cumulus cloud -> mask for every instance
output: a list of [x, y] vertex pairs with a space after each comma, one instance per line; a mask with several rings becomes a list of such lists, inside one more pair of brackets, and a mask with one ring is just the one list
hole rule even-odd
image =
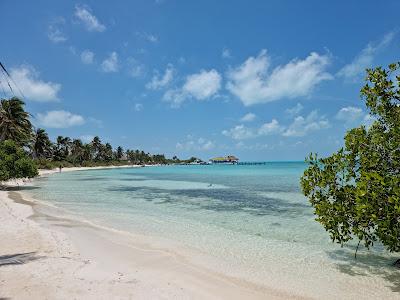
[[319, 115], [317, 111], [313, 111], [305, 117], [301, 116], [297, 116], [292, 123], [287, 127], [283, 133], [283, 136], [292, 137], [301, 137], [306, 135], [311, 132], [331, 127], [329, 121], [324, 117]]
[[219, 90], [221, 86], [221, 81], [222, 79], [220, 74], [214, 69], [210, 70], [211, 71], [201, 70], [199, 73], [190, 75], [186, 78], [186, 81], [182, 89], [185, 92], [191, 95], [198, 100], [204, 100], [216, 94]]
[[258, 137], [272, 135], [281, 133], [284, 129], [275, 118], [271, 122], [265, 123], [258, 128], [250, 128], [243, 125], [238, 125], [228, 130], [225, 130], [221, 133], [224, 135], [232, 138], [236, 140], [242, 140], [256, 138]]
[[176, 145], [176, 149], [180, 150], [191, 151], [207, 151], [211, 150], [215, 148], [215, 145], [213, 141], [202, 138], [195, 139], [191, 136], [187, 136], [187, 141], [183, 142], [178, 142]]
[[75, 12], [74, 14], [78, 21], [83, 24], [88, 31], [92, 31], [103, 32], [106, 28], [106, 26], [100, 23], [100, 22], [95, 15], [93, 15], [89, 7], [77, 5], [75, 7]]
[[255, 120], [256, 116], [254, 113], [248, 113], [244, 115], [240, 120], [242, 122], [251, 122]]
[[[51, 81], [46, 82], [40, 79], [39, 78], [39, 73], [31, 66], [26, 65], [10, 69], [10, 74], [13, 79], [18, 85], [19, 88], [27, 99], [34, 101], [43, 102], [58, 101], [58, 93], [61, 88], [61, 84], [50, 82]], [[16, 89], [15, 85], [13, 89]]]
[[217, 94], [221, 87], [222, 76], [214, 69], [209, 70], [211, 71], [202, 70], [198, 73], [187, 76], [184, 85], [180, 88], [168, 90], [164, 95], [163, 98], [164, 101], [170, 102], [173, 107], [178, 107], [187, 99], [193, 98], [197, 100], [202, 101], [206, 100]]
[[229, 71], [227, 75], [229, 80], [226, 86], [229, 91], [240, 99], [245, 106], [274, 101], [284, 98], [294, 98], [309, 95], [318, 84], [323, 81], [333, 79], [332, 75], [325, 71], [330, 62], [330, 57], [327, 55], [323, 55], [313, 52], [303, 60], [299, 59], [295, 59], [284, 65], [277, 66], [270, 72], [271, 59], [267, 54], [266, 50], [262, 50], [257, 57], [250, 57], [241, 65]]
[[117, 72], [119, 68], [118, 61], [118, 56], [116, 52], [112, 52], [109, 56], [109, 57], [104, 60], [101, 65], [102, 70], [105, 72]]
[[92, 51], [88, 50], [84, 50], [83, 52], [82, 50], [81, 57], [81, 61], [85, 64], [92, 64], [94, 61], [94, 53]]
[[65, 19], [61, 17], [59, 17], [52, 21], [49, 25], [47, 31], [47, 35], [50, 41], [54, 43], [59, 43], [64, 42], [67, 40], [67, 36], [63, 32], [62, 28], [65, 24]]
[[280, 133], [283, 129], [283, 128], [276, 119], [273, 119], [272, 121], [268, 123], [264, 123], [258, 130], [257, 132], [258, 136], [263, 136], [275, 134]]
[[165, 74], [161, 76], [158, 72], [153, 76], [151, 81], [145, 85], [147, 89], [156, 90], [166, 87], [173, 80], [174, 74], [174, 70], [173, 65], [169, 64], [166, 69], [164, 73]]
[[373, 43], [371, 42], [356, 56], [352, 62], [344, 66], [337, 74], [337, 76], [342, 77], [348, 80], [354, 80], [358, 78], [365, 73], [365, 69], [371, 66], [373, 62], [375, 55], [386, 48], [391, 43], [395, 36], [395, 32], [389, 32], [384, 36], [382, 40], [377, 43]]
[[70, 112], [62, 110], [56, 110], [54, 111], [49, 111], [43, 114], [38, 112], [37, 116], [37, 120], [40, 125], [49, 128], [66, 128], [81, 125], [85, 123], [85, 121], [83, 117], [79, 115], [70, 113]]
[[291, 108], [286, 109], [285, 111], [288, 115], [293, 116], [298, 115], [303, 109], [303, 105], [302, 105], [299, 103], [297, 103], [296, 106], [295, 106]]
[[358, 121], [363, 117], [365, 116], [365, 115], [362, 109], [357, 107], [347, 106], [349, 107], [344, 107], [340, 109], [336, 115], [336, 119], [348, 123], [352, 123]]

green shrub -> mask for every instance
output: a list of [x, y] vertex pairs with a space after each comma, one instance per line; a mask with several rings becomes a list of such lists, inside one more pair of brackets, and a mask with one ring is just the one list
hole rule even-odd
[[11, 179], [24, 178], [32, 178], [38, 175], [37, 168], [35, 162], [30, 158], [28, 156], [25, 151], [14, 142], [15, 141], [7, 140], [0, 143], [0, 181], [6, 181]]

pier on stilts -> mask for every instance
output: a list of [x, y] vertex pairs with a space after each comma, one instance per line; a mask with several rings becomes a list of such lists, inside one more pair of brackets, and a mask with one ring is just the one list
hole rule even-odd
[[235, 164], [240, 165], [265, 165], [268, 163], [266, 162], [238, 162]]

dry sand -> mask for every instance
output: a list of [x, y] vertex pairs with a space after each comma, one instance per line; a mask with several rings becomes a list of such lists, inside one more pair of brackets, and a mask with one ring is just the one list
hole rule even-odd
[[[42, 203], [27, 201], [26, 196], [16, 190], [0, 191], [0, 299], [174, 299], [277, 299], [298, 298], [293, 295], [250, 283], [227, 275], [214, 272], [198, 265], [191, 260], [189, 252], [180, 252], [173, 248], [164, 247], [139, 240], [133, 235], [122, 233], [92, 225], [87, 222], [51, 215]], [[59, 170], [42, 171], [40, 175], [48, 175]], [[87, 168], [69, 168], [62, 171], [83, 170]], [[10, 184], [24, 184], [21, 180]]]

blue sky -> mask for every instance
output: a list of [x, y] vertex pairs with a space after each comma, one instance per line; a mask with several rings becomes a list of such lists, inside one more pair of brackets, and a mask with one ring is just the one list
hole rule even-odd
[[370, 120], [359, 94], [365, 67], [384, 65], [399, 60], [400, 38], [398, 15], [400, 1], [386, 1], [384, 5], [377, 1], [337, 1], [329, 3], [322, 1], [176, 1], [168, 0], [119, 1], [112, 4], [108, 1], [15, 1], [1, 0], [2, 17], [0, 21], [1, 34], [0, 61], [6, 65], [23, 94], [36, 126], [45, 128], [51, 136], [66, 135], [87, 140], [96, 135], [116, 146], [182, 157], [197, 156], [206, 159], [218, 155], [233, 154], [244, 160], [302, 160], [311, 150], [325, 156], [341, 146], [345, 130]]

